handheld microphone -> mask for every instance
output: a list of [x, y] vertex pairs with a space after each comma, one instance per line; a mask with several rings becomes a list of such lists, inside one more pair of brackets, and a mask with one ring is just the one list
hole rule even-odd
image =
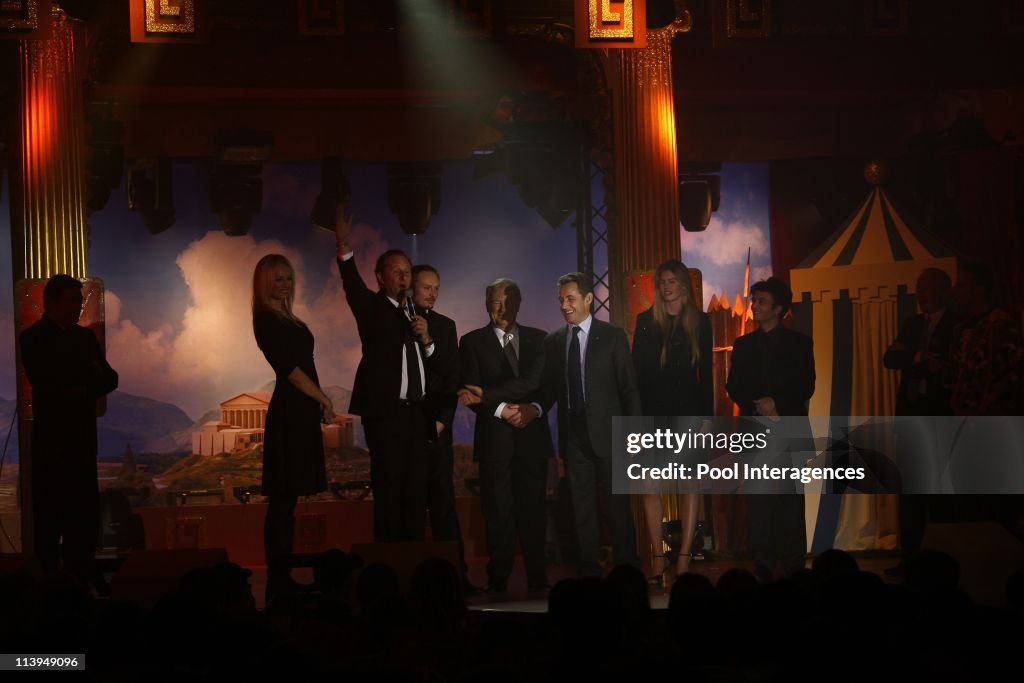
[[413, 289], [409, 289], [405, 290], [405, 297], [406, 309], [408, 314], [411, 318], [416, 315], [415, 307], [413, 299]]

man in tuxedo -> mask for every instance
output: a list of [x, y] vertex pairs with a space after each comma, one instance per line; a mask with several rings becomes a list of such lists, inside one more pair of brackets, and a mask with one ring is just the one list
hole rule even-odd
[[412, 267], [413, 297], [417, 314], [426, 320], [428, 341], [434, 344], [434, 352], [426, 363], [427, 387], [425, 408], [428, 422], [434, 426], [426, 445], [426, 499], [433, 541], [457, 541], [461, 569], [465, 587], [474, 590], [468, 581], [463, 542], [455, 505], [453, 435], [452, 431], [457, 401], [456, 392], [459, 388], [458, 351], [458, 338], [455, 322], [435, 309], [441, 285], [439, 273], [432, 265], [422, 264]]
[[545, 409], [558, 400], [559, 450], [564, 457], [575, 516], [579, 555], [578, 575], [582, 577], [600, 576], [600, 550], [599, 499], [606, 514], [611, 536], [615, 563], [639, 566], [629, 495], [612, 495], [612, 417], [617, 416], [639, 416], [643, 412], [625, 331], [595, 318], [590, 313], [593, 296], [590, 278], [578, 272], [562, 276], [558, 282], [558, 302], [567, 324], [545, 337], [543, 360], [532, 367], [528, 375], [482, 390], [477, 386], [467, 385], [459, 394], [464, 402], [511, 402], [540, 389]]
[[415, 313], [410, 291], [411, 265], [406, 255], [399, 250], [388, 250], [377, 259], [375, 271], [379, 292], [370, 292], [358, 272], [349, 243], [351, 221], [340, 208], [336, 225], [337, 259], [347, 301], [355, 317], [362, 346], [362, 357], [357, 369], [350, 406], [351, 413], [361, 416], [371, 462], [371, 481], [374, 499], [374, 538], [376, 542], [422, 540], [425, 522], [427, 462], [425, 443], [438, 435], [427, 415], [424, 398], [428, 391], [426, 369], [435, 348], [426, 319]]
[[92, 584], [101, 593], [106, 591], [105, 582], [94, 563], [100, 512], [97, 470], [97, 401], [118, 387], [118, 375], [105, 360], [103, 351], [93, 331], [78, 324], [83, 306], [82, 282], [65, 274], [56, 274], [48, 280], [43, 292], [44, 316], [22, 332], [20, 338], [21, 361], [32, 390], [32, 495], [34, 552], [44, 571], [53, 572], [62, 569], [85, 584]]
[[[792, 304], [792, 292], [786, 284], [776, 277], [753, 284], [750, 291], [752, 314], [760, 329], [735, 339], [726, 390], [744, 416], [807, 416], [808, 402], [814, 392], [815, 376], [812, 339], [807, 336], [783, 326], [781, 321]], [[770, 579], [778, 561], [787, 573], [803, 568], [806, 551], [806, 537], [803, 494], [787, 493], [753, 494], [747, 497], [748, 521], [748, 546], [755, 564], [755, 575], [762, 580]]]
[[[887, 350], [883, 358], [884, 367], [901, 371], [895, 411], [896, 416], [925, 415], [951, 415], [950, 392], [945, 382], [950, 356], [954, 330], [960, 317], [947, 308], [953, 286], [949, 275], [937, 268], [927, 268], [918, 277], [915, 292], [920, 313], [909, 317], [903, 324], [896, 338]], [[929, 516], [943, 516], [939, 509], [947, 507], [942, 497], [905, 494], [899, 496], [899, 515], [900, 541], [903, 557], [899, 564], [886, 570], [888, 576], [902, 576], [905, 570], [906, 559], [920, 550], [926, 524]]]
[[[511, 401], [485, 401], [471, 407], [476, 414], [474, 441], [474, 458], [479, 464], [481, 484], [481, 501], [486, 526], [488, 554], [488, 592], [505, 592], [513, 566], [517, 536], [522, 553], [530, 592], [541, 592], [547, 589], [545, 550], [547, 464], [553, 450], [547, 419], [542, 419], [538, 396], [524, 394]], [[464, 335], [460, 343], [462, 378], [465, 383], [486, 388], [519, 377], [542, 358], [545, 333], [539, 329], [517, 324], [521, 295], [518, 285], [510, 279], [498, 279], [487, 286], [484, 298], [490, 324]]]

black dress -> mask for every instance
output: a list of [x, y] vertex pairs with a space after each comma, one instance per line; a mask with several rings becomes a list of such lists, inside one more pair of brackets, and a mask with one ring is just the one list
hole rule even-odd
[[[712, 332], [710, 318], [702, 312], [699, 317], [699, 333], [700, 357], [696, 366], [691, 363], [691, 346], [689, 337], [681, 326], [677, 326], [669, 343], [665, 367], [661, 367], [662, 333], [654, 322], [653, 307], [637, 315], [632, 354], [644, 416], [667, 416], [673, 429], [681, 433], [691, 429], [697, 431], [701, 426], [701, 417], [711, 417], [714, 413], [712, 369]], [[707, 458], [704, 452], [693, 451], [684, 456], [664, 454], [665, 461], [657, 463], [680, 462], [692, 465]], [[681, 480], [676, 488], [677, 493], [691, 493], [700, 490], [695, 480]], [[664, 490], [664, 486], [657, 483], [645, 481], [638, 492], [651, 493]]]
[[314, 383], [319, 384], [313, 358], [314, 339], [308, 328], [302, 323], [294, 323], [269, 311], [260, 311], [254, 315], [254, 330], [257, 343], [276, 375], [276, 382], [266, 418], [263, 457], [262, 494], [269, 496], [303, 496], [325, 491], [327, 486], [319, 402], [300, 391], [287, 378], [296, 367], [303, 371]]
[[711, 417], [714, 413], [712, 369], [712, 334], [710, 318], [704, 313], [700, 313], [699, 326], [700, 359], [695, 367], [691, 362], [691, 348], [689, 337], [681, 326], [677, 327], [669, 344], [666, 366], [661, 366], [662, 335], [654, 321], [653, 307], [637, 315], [632, 354], [644, 416], [695, 416]]

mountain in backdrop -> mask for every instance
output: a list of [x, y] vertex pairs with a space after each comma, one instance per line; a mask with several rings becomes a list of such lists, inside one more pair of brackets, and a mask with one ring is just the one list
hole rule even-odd
[[172, 404], [119, 391], [108, 394], [106, 414], [97, 421], [99, 448], [99, 457], [103, 460], [119, 460], [129, 444], [135, 453], [169, 453], [189, 450], [191, 446], [190, 438], [187, 447], [181, 442], [180, 433], [192, 424], [191, 418], [180, 408]]

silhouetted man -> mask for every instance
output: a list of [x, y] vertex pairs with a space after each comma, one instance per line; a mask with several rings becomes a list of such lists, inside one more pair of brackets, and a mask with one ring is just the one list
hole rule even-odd
[[[814, 392], [815, 376], [812, 339], [782, 325], [782, 319], [792, 304], [792, 291], [782, 280], [772, 277], [751, 286], [751, 312], [760, 329], [735, 339], [726, 390], [744, 416], [807, 416], [808, 402]], [[787, 573], [803, 568], [806, 551], [806, 537], [803, 494], [752, 494], [747, 497], [748, 520], [748, 546], [755, 565], [755, 575], [764, 580], [771, 577], [776, 563], [780, 562]]]
[[52, 572], [61, 568], [85, 583], [102, 582], [94, 564], [99, 525], [99, 501], [97, 467], [97, 400], [117, 388], [118, 376], [106, 361], [98, 340], [92, 331], [78, 325], [83, 303], [82, 283], [64, 273], [50, 278], [44, 289], [44, 315], [40, 320], [22, 332], [20, 339], [21, 360], [32, 389], [32, 487], [35, 553], [45, 571]]
[[[897, 336], [884, 355], [883, 362], [886, 368], [900, 370], [900, 377], [895, 412], [897, 416], [927, 415], [932, 416], [951, 415], [950, 392], [946, 384], [953, 333], [960, 316], [948, 309], [952, 284], [949, 275], [937, 268], [926, 268], [917, 279], [915, 292], [920, 313], [911, 316], [903, 323]], [[929, 513], [937, 514], [937, 507], [944, 507], [945, 501], [918, 494], [904, 494], [899, 496], [899, 521], [900, 543], [904, 559], [896, 566], [885, 570], [889, 576], [901, 576], [905, 570], [905, 559], [920, 550]]]

